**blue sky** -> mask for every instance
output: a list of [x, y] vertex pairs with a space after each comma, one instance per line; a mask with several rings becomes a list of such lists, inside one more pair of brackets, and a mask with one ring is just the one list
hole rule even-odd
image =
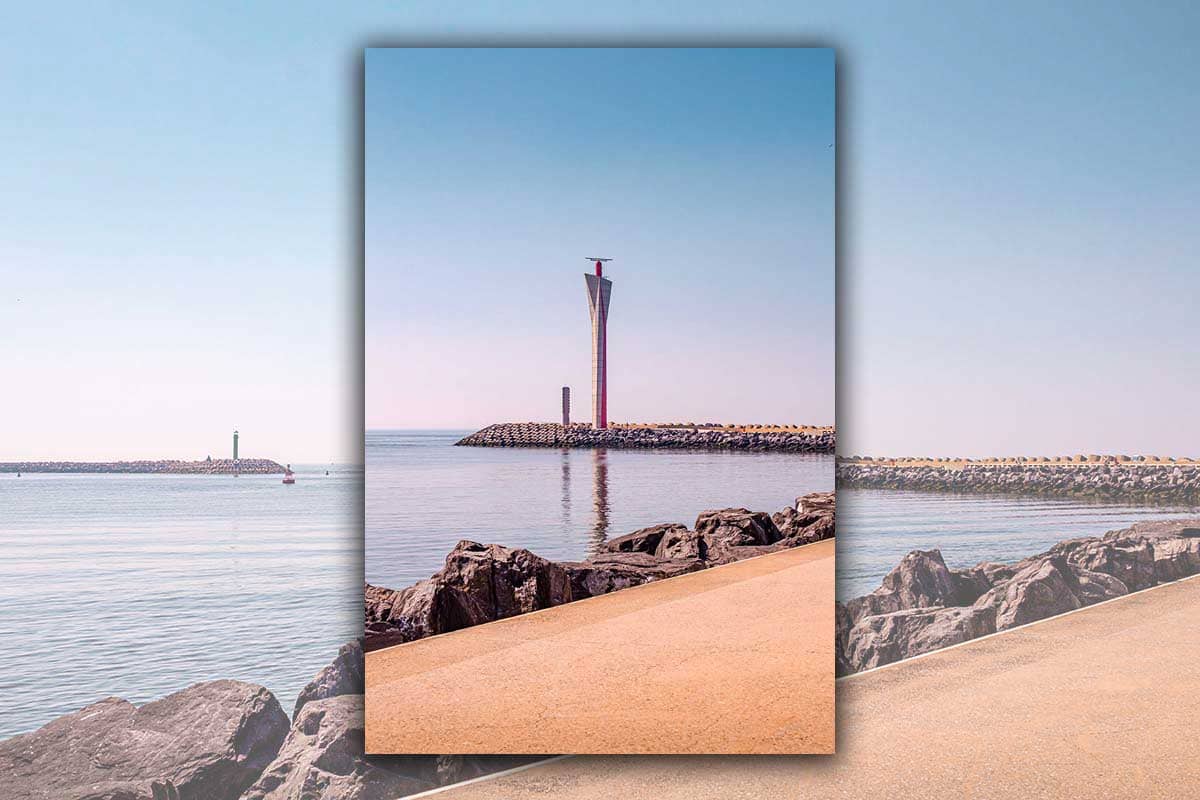
[[[707, 420], [833, 423], [834, 411], [834, 57], [830, 49], [472, 49], [370, 49], [366, 56], [366, 421], [368, 427], [480, 427], [494, 421], [557, 418], [561, 385], [573, 387], [577, 420], [590, 415], [590, 326], [582, 273], [592, 271], [584, 256], [614, 257], [607, 273], [614, 281], [609, 337], [610, 417], [619, 421]], [[769, 380], [771, 393], [755, 388]]]
[[[187, 7], [146, 2], [8, 5], [0, 15], [0, 279], [3, 457], [181, 456], [220, 450], [234, 425], [242, 429], [245, 452], [296, 461], [356, 457], [362, 420], [358, 388], [359, 100], [356, 95], [363, 46], [430, 39], [514, 41], [655, 39], [823, 44], [837, 49], [840, 86], [839, 422], [843, 451], [882, 454], [1124, 452], [1200, 455], [1198, 337], [1200, 160], [1196, 153], [1200, 56], [1192, 40], [1200, 12], [1184, 3], [725, 3], [363, 2], [347, 5], [222, 1]], [[614, 295], [614, 323], [635, 313], [632, 264]]]

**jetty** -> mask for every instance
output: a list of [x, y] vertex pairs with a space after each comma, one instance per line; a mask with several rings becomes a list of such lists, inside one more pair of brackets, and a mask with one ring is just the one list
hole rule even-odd
[[836, 449], [836, 432], [834, 426], [782, 425], [736, 425], [713, 423], [614, 423], [604, 428], [581, 424], [523, 422], [493, 424], [456, 442], [460, 446], [504, 447], [712, 450], [833, 454]]
[[1200, 637], [1195, 635], [1195, 620], [1200, 613], [1199, 577], [1161, 586], [1097, 606], [837, 681], [839, 734], [836, 755], [828, 758], [614, 757], [570, 757], [432, 792], [440, 800], [529, 800], [552, 797], [568, 800], [604, 800], [615, 797], [691, 800], [702, 797], [760, 797], [873, 799], [883, 797], [1058, 798], [1080, 793], [1098, 797], [1191, 797], [1200, 781], [1200, 738], [1194, 735], [1200, 713]]
[[286, 468], [277, 462], [266, 459], [207, 459], [195, 461], [175, 460], [150, 460], [99, 462], [51, 461], [21, 462], [0, 462], [0, 473], [146, 474], [203, 474], [218, 475], [247, 474], [283, 474]]
[[1025, 457], [978, 459], [944, 458], [882, 458], [852, 457], [838, 460], [837, 471], [838, 487], [849, 487], [939, 492], [1018, 494], [1051, 497], [1189, 504], [1200, 503], [1200, 460], [1153, 456], [1079, 455], [1062, 457]]

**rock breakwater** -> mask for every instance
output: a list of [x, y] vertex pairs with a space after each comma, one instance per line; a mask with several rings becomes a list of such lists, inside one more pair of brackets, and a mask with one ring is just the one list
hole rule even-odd
[[236, 462], [231, 459], [208, 459], [197, 461], [167, 460], [151, 460], [104, 462], [78, 462], [56, 461], [30, 462], [0, 462], [0, 473], [85, 473], [170, 474], [282, 474], [285, 470], [283, 465], [269, 459], [240, 459]]
[[429, 579], [399, 590], [366, 584], [365, 591], [365, 644], [369, 650], [419, 639], [570, 602], [828, 538], [835, 534], [835, 502], [833, 493], [814, 493], [798, 498], [795, 504], [773, 515], [736, 508], [702, 512], [691, 529], [681, 524], [655, 525], [606, 542], [596, 556], [581, 562], [552, 562], [526, 550], [463, 540], [447, 555], [444, 568]]
[[982, 562], [966, 569], [948, 569], [938, 550], [912, 551], [885, 577], [879, 589], [836, 606], [838, 674], [848, 674], [890, 663], [1066, 612], [1200, 572], [1200, 519], [1184, 521], [1145, 522], [1099, 536], [1065, 540], [1044, 552], [1012, 564]]
[[105, 699], [53, 721], [34, 732], [0, 741], [0, 773], [5, 777], [3, 797], [33, 800], [382, 800], [388, 800], [529, 762], [532, 758], [485, 756], [364, 756], [362, 649], [357, 642], [348, 644], [303, 692], [290, 721], [274, 696], [262, 686], [229, 680], [201, 683], [139, 707], [118, 698]]
[[1052, 497], [1126, 500], [1170, 504], [1200, 504], [1200, 464], [1188, 462], [1112, 461], [1108, 462], [1060, 463], [990, 463], [956, 462], [951, 465], [923, 464], [876, 464], [860, 461], [839, 463], [837, 469], [838, 485], [844, 487], [879, 488], [921, 491], [1020, 494]]
[[832, 454], [836, 448], [836, 432], [831, 428], [812, 428], [808, 427], [760, 429], [745, 429], [741, 427], [695, 426], [676, 427], [616, 426], [605, 429], [596, 429], [586, 425], [567, 426], [551, 423], [502, 423], [489, 426], [458, 441], [458, 446], [511, 447], [648, 449], [683, 449], [757, 451]]

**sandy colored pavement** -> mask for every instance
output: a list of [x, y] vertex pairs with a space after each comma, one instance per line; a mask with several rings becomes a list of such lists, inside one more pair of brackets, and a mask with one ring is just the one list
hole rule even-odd
[[366, 655], [366, 745], [371, 753], [829, 753], [834, 745], [834, 540], [825, 541], [378, 651]]
[[836, 756], [731, 758], [577, 757], [439, 792], [436, 800], [521, 800], [525, 798], [700, 800], [711, 798], [1005, 798], [1200, 798], [1200, 577], [1175, 583], [838, 682], [838, 752]]

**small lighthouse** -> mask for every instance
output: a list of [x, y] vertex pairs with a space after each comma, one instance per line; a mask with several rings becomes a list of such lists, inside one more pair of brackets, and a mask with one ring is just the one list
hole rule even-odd
[[237, 430], [233, 431], [233, 460], [236, 464], [239, 458], [238, 451], [238, 446], [239, 434]]

